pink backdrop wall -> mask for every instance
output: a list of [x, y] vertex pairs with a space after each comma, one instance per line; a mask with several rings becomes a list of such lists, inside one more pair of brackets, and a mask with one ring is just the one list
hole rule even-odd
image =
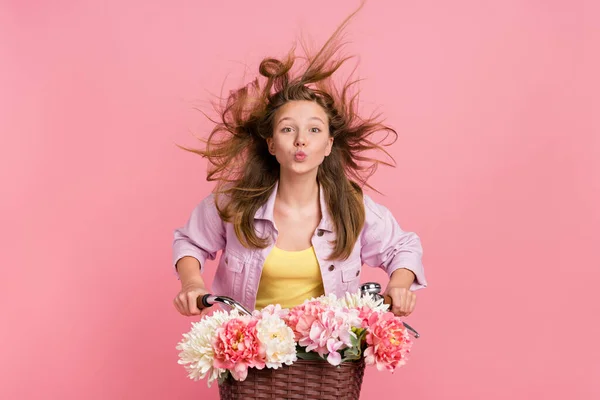
[[[188, 131], [205, 132], [209, 126], [192, 107], [194, 100], [206, 106], [210, 91], [217, 94], [225, 78], [229, 87], [239, 83], [245, 70], [252, 77], [262, 55], [283, 55], [301, 27], [320, 43], [355, 6], [355, 1], [153, 1], [1, 1], [0, 6], [0, 106], [1, 248], [0, 399], [217, 399], [216, 387], [188, 380], [177, 360], [176, 344], [192, 321], [177, 314], [171, 302], [179, 287], [170, 267], [172, 230], [184, 222], [193, 206], [209, 192], [203, 159], [177, 150], [173, 143], [195, 144]], [[408, 365], [394, 375], [368, 370], [362, 398], [463, 399], [599, 398], [600, 365], [598, 313], [600, 194], [599, 57], [598, 3], [593, 1], [371, 1], [348, 30], [352, 52], [360, 54], [364, 107], [381, 109], [402, 135], [392, 151], [399, 168], [381, 169], [372, 181], [386, 196], [372, 195], [390, 207], [405, 229], [416, 230], [422, 238], [430, 287], [420, 293], [417, 309], [409, 321], [422, 332]], [[368, 269], [363, 279], [385, 281], [382, 271]]]

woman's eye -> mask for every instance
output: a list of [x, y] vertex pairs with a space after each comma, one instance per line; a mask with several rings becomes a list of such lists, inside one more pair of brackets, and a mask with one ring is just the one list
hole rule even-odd
[[319, 133], [320, 131], [320, 129], [318, 128], [312, 128], [311, 131], [313, 133]]
[[292, 131], [293, 130], [289, 127], [286, 127], [282, 129], [282, 133], [283, 132], [287, 133]]

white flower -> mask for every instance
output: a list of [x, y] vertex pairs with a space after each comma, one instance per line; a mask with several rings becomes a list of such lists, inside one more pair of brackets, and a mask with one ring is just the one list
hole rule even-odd
[[334, 293], [330, 293], [329, 295], [323, 295], [316, 298], [313, 298], [305, 300], [305, 304], [307, 302], [313, 301], [317, 301], [322, 304], [330, 306], [335, 306], [339, 305], [339, 301]]
[[258, 338], [265, 349], [266, 357], [266, 367], [276, 369], [280, 367], [284, 364], [290, 365], [297, 360], [296, 351], [296, 344], [294, 338], [294, 333], [278, 315], [264, 313], [260, 321], [256, 324], [257, 334]]
[[189, 374], [188, 377], [193, 380], [204, 379], [208, 374], [208, 387], [210, 387], [212, 382], [222, 374], [226, 373], [227, 369], [213, 368], [214, 355], [212, 344], [216, 329], [228, 321], [238, 316], [238, 311], [234, 311], [228, 312], [217, 310], [211, 315], [203, 317], [200, 321], [192, 323], [192, 329], [187, 333], [183, 334], [183, 339], [175, 348], [180, 350], [178, 364], [184, 365]]
[[368, 295], [362, 295], [361, 292], [353, 293], [346, 292], [345, 297], [340, 298], [337, 302], [338, 305], [342, 307], [353, 308], [361, 308], [362, 306], [366, 306], [371, 309], [377, 312], [384, 312], [388, 311], [389, 305], [384, 304], [382, 300], [374, 300], [372, 296]]
[[329, 295], [324, 295], [317, 298], [312, 298], [305, 301], [317, 301], [325, 305], [333, 307], [338, 306], [344, 308], [361, 308], [365, 306], [377, 312], [383, 312], [388, 311], [389, 307], [388, 305], [384, 304], [382, 299], [378, 300], [374, 300], [372, 296], [367, 294], [363, 294], [359, 291], [354, 293], [346, 292], [344, 296], [338, 299], [334, 293], [330, 293]]

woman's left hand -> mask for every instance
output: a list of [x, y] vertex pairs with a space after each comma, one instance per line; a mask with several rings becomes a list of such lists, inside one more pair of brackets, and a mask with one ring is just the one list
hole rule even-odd
[[384, 295], [390, 296], [392, 300], [392, 306], [390, 310], [394, 315], [402, 317], [410, 315], [414, 310], [416, 303], [416, 294], [408, 289], [400, 287], [387, 287]]

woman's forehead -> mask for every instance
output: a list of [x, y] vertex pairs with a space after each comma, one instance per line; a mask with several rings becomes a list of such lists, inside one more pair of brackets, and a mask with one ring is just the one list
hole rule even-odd
[[323, 108], [320, 105], [313, 101], [299, 100], [301, 101], [290, 101], [280, 107], [276, 114], [276, 123], [279, 123], [285, 120], [300, 121], [313, 121], [325, 123], [327, 120], [327, 114]]

